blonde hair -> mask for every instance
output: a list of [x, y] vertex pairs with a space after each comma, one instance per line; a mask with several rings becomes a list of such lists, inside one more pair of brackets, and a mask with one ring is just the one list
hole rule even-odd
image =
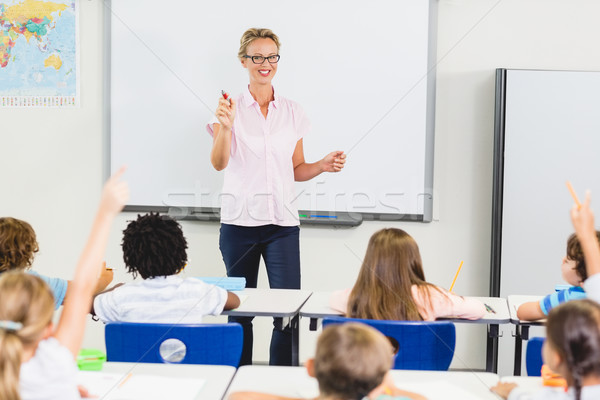
[[247, 48], [254, 40], [262, 38], [267, 38], [273, 40], [277, 47], [278, 53], [280, 48], [280, 44], [278, 36], [269, 29], [263, 28], [250, 28], [244, 32], [240, 40], [240, 47], [238, 53], [238, 57], [242, 62], [247, 54]]
[[383, 382], [385, 375], [392, 365], [393, 359], [393, 349], [388, 339], [376, 330], [366, 325], [358, 323], [346, 323], [344, 324], [330, 325], [324, 329], [318, 340], [314, 362], [315, 376], [318, 382], [320, 393], [326, 396], [333, 396], [346, 399], [361, 399]]
[[11, 329], [0, 328], [0, 399], [19, 400], [19, 378], [23, 352], [26, 347], [34, 345], [40, 338], [44, 330], [51, 322], [54, 309], [54, 301], [52, 293], [44, 281], [38, 277], [25, 273], [16, 271], [3, 273], [0, 277], [0, 320], [23, 324], [20, 328], [15, 330]]
[[356, 282], [349, 296], [347, 315], [354, 318], [385, 320], [423, 320], [412, 294], [412, 286], [416, 285], [426, 301], [431, 304], [429, 293], [430, 289], [441, 291], [436, 286], [426, 282], [418, 245], [410, 235], [401, 229], [387, 228], [376, 232], [370, 239], [365, 257]]
[[21, 220], [9, 217], [4, 217], [0, 219], [0, 272], [7, 271], [13, 269], [23, 269], [31, 267], [35, 253], [39, 251], [35, 233], [30, 224]]

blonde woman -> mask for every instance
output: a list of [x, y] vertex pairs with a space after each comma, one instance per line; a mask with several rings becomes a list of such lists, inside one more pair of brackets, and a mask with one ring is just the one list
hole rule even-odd
[[[264, 259], [271, 288], [300, 289], [299, 218], [295, 201], [294, 181], [307, 181], [324, 172], [340, 172], [344, 166], [345, 156], [342, 151], [334, 151], [315, 163], [306, 163], [303, 150], [303, 137], [310, 131], [310, 122], [299, 104], [282, 96], [273, 88], [272, 81], [278, 71], [280, 40], [270, 29], [247, 29], [241, 38], [238, 56], [242, 67], [248, 71], [249, 85], [236, 98], [220, 97], [215, 116], [206, 126], [213, 139], [211, 162], [215, 169], [225, 173], [221, 201], [220, 248], [229, 276], [246, 277], [246, 287], [256, 287], [260, 257]], [[275, 327], [272, 333], [270, 363], [278, 365], [291, 365], [291, 332], [288, 328], [281, 330]], [[252, 364], [252, 317], [231, 317], [230, 320], [241, 323], [244, 330], [244, 344], [241, 365]], [[273, 321], [276, 327], [281, 322]]]
[[77, 265], [69, 296], [66, 298], [62, 314], [56, 329], [52, 323], [54, 305], [52, 292], [41, 278], [21, 272], [5, 272], [0, 278], [0, 399], [13, 400], [27, 399], [64, 400], [79, 399], [80, 395], [76, 384], [77, 368], [75, 361], [83, 338], [87, 313], [90, 311], [96, 280], [101, 272], [103, 255], [113, 219], [122, 209], [128, 197], [128, 186], [118, 180], [123, 171], [120, 171], [105, 184], [101, 201], [89, 238]]
[[356, 282], [353, 288], [335, 292], [330, 299], [330, 306], [352, 318], [387, 320], [420, 320], [431, 321], [441, 317], [456, 317], [470, 319], [480, 319], [485, 313], [485, 304], [473, 299], [466, 299], [430, 283], [426, 282], [418, 246], [412, 237], [401, 229], [389, 228], [376, 232], [370, 239], [365, 257]]

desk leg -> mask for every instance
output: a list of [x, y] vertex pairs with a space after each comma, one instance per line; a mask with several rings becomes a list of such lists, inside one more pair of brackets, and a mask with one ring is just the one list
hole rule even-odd
[[489, 324], [488, 327], [488, 332], [486, 352], [486, 372], [490, 372], [497, 373], [498, 359], [498, 346], [499, 328], [499, 324]]
[[529, 325], [516, 325], [515, 334], [515, 343], [514, 376], [521, 376], [522, 351], [522, 340], [528, 340], [529, 334]]
[[309, 329], [311, 331], [316, 331], [318, 326], [318, 323], [319, 319], [317, 318], [312, 318], [311, 316], [310, 320]]
[[298, 314], [291, 319], [292, 340], [292, 366], [299, 366], [299, 314]]

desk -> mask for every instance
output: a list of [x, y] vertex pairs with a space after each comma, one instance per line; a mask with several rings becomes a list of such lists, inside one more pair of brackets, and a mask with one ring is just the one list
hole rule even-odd
[[[451, 318], [447, 319], [455, 323], [488, 324], [488, 336], [486, 350], [486, 372], [497, 372], [497, 339], [499, 336], [499, 324], [505, 324], [509, 323], [511, 319], [507, 302], [504, 298], [486, 297], [472, 297], [490, 306], [497, 313], [487, 312], [480, 320], [472, 320]], [[329, 308], [329, 298], [333, 292], [315, 292], [304, 305], [300, 311], [300, 316], [310, 318], [310, 330], [317, 330], [319, 319], [330, 317], [341, 316], [342, 314], [335, 310]]]
[[283, 318], [284, 321], [281, 328], [290, 325], [292, 330], [292, 361], [293, 365], [299, 365], [298, 349], [299, 345], [299, 312], [304, 303], [311, 297], [312, 292], [306, 290], [284, 289], [258, 289], [248, 288], [244, 290], [236, 293], [245, 298], [240, 306], [233, 310], [223, 311], [222, 315], [241, 316], [262, 316]]
[[200, 391], [196, 397], [197, 400], [220, 400], [227, 389], [236, 371], [235, 367], [227, 366], [205, 365], [172, 364], [129, 363], [112, 362], [106, 362], [102, 370], [97, 373], [116, 373], [125, 376], [130, 373], [137, 374], [163, 376], [183, 378], [189, 378], [204, 379], [204, 383]]
[[522, 321], [517, 316], [517, 310], [520, 305], [526, 302], [539, 301], [544, 297], [542, 296], [518, 295], [511, 295], [507, 297], [511, 323], [515, 324], [515, 334], [513, 335], [515, 338], [514, 373], [515, 377], [521, 375], [522, 353], [522, 340], [529, 340], [529, 327], [543, 325], [546, 320], [528, 321]]
[[[396, 384], [400, 388], [422, 393], [427, 396], [429, 400], [461, 398], [465, 400], [469, 399], [497, 399], [499, 398], [488, 390], [499, 381], [498, 375], [491, 373], [481, 373], [461, 372], [392, 370], [391, 374]], [[254, 391], [292, 397], [313, 398], [318, 395], [318, 387], [316, 379], [309, 377], [304, 367], [249, 366], [242, 366], [238, 370], [229, 388], [227, 393], [242, 391]], [[446, 390], [441, 395], [435, 396], [441, 389]]]

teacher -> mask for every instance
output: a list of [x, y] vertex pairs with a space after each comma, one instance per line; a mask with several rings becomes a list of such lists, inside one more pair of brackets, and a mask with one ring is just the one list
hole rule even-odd
[[[256, 288], [261, 255], [264, 260], [271, 288], [300, 289], [299, 218], [295, 200], [294, 181], [307, 181], [324, 172], [340, 172], [344, 166], [346, 155], [341, 151], [333, 151], [316, 163], [307, 163], [304, 158], [303, 137], [310, 131], [310, 123], [302, 108], [295, 102], [285, 98], [275, 91], [272, 82], [278, 68], [280, 43], [278, 37], [269, 29], [250, 28], [242, 35], [238, 56], [242, 67], [248, 70], [249, 85], [237, 98], [221, 97], [215, 115], [206, 127], [213, 138], [211, 162], [216, 170], [225, 172], [221, 203], [221, 223], [219, 245], [229, 277], [246, 277], [246, 287]], [[270, 365], [291, 365], [292, 334], [290, 328], [281, 329], [281, 319], [275, 318], [270, 349]], [[230, 321], [238, 322], [243, 326], [244, 344], [240, 365], [252, 364], [252, 317], [229, 317]]]

